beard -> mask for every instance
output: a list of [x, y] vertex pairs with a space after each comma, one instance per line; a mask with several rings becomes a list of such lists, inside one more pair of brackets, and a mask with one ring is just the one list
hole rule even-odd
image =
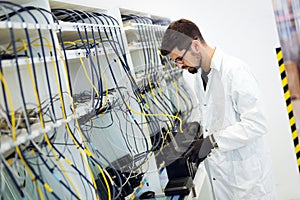
[[199, 70], [195, 67], [188, 67], [188, 69], [189, 73], [194, 74], [196, 74], [198, 71]]
[[199, 65], [198, 63], [198, 66], [185, 66], [185, 70], [186, 69], [190, 72], [188, 73], [195, 74], [196, 74], [202, 63], [202, 56], [201, 54], [197, 54], [193, 52], [192, 51], [192, 55], [195, 56], [198, 61]]
[[189, 73], [193, 74], [197, 73], [198, 70], [197, 67], [186, 66], [182, 66], [181, 68], [187, 70], [188, 70]]

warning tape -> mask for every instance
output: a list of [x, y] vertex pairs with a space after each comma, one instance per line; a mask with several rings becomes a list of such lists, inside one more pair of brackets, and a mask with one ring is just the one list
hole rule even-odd
[[292, 136], [293, 141], [296, 155], [298, 167], [298, 171], [300, 172], [300, 148], [299, 143], [298, 132], [296, 126], [296, 124], [293, 112], [291, 99], [290, 94], [288, 87], [288, 81], [286, 75], [284, 62], [281, 48], [279, 47], [280, 48], [276, 48], [277, 58], [280, 71], [281, 78], [283, 90], [284, 92], [284, 96], [286, 103], [287, 110], [288, 112], [289, 120]]

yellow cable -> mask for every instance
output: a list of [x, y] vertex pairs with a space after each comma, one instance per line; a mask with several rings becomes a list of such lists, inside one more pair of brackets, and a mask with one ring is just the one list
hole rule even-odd
[[[83, 151], [80, 147], [73, 135], [68, 124], [68, 122], [65, 126], [69, 135], [70, 135], [74, 143], [78, 149], [81, 156], [86, 165], [91, 176], [94, 187], [97, 188], [95, 180], [93, 176], [89, 167], [89, 165], [86, 160], [86, 158]], [[62, 92], [59, 86], [58, 74], [55, 65], [53, 58], [52, 57], [53, 66], [55, 71], [56, 77], [56, 82], [58, 85], [59, 95], [62, 108], [61, 107], [62, 111], [63, 117], [65, 119], [67, 119], [67, 117], [65, 111], [64, 100], [63, 102]], [[70, 93], [70, 88], [68, 88], [69, 90], [69, 95]], [[75, 111], [73, 107], [74, 113]], [[64, 66], [66, 67], [65, 64]], [[70, 104], [73, 105], [72, 103]], [[70, 100], [72, 101], [72, 99]], [[75, 121], [77, 121], [76, 119]]]
[[[66, 172], [62, 164], [59, 160], [59, 158], [56, 154], [49, 139], [47, 134], [45, 133], [44, 132], [44, 136], [49, 147], [55, 158], [58, 163], [58, 164], [62, 170], [62, 171], [74, 189], [78, 197], [80, 197], [80, 194], [78, 190], [73, 182]], [[55, 67], [55, 63], [53, 58], [52, 60], [52, 65], [54, 66], [54, 70], [56, 75], [56, 79], [57, 85], [59, 85], [57, 69]], [[62, 110], [64, 118], [65, 120], [66, 118], [66, 113], [64, 111], [64, 103], [62, 103], [61, 106], [62, 106]], [[49, 40], [47, 38], [43, 38], [47, 41], [47, 45], [44, 46], [53, 47], [50, 44]], [[58, 88], [60, 96], [60, 101], [63, 102], [61, 94], [63, 94], [62, 93], [59, 87]], [[81, 151], [80, 154], [82, 155]], [[67, 129], [68, 131], [70, 130], [68, 129]]]
[[[96, 40], [91, 39], [87, 40], [86, 39], [84, 40], [79, 39], [79, 40], [72, 41], [75, 43], [80, 43], [90, 41], [88, 42], [92, 43]], [[96, 41], [96, 44], [99, 44], [101, 42]]]
[[167, 137], [171, 131], [169, 130], [168, 130], [165, 135], [163, 138], [162, 136], [163, 140], [162, 145], [160, 149], [161, 152], [164, 148], [164, 142], [166, 141]]
[[[104, 181], [107, 188], [108, 194], [108, 199], [110, 200], [111, 198], [111, 193], [109, 185], [105, 175], [103, 171], [99, 165], [100, 164], [96, 164], [98, 168], [100, 168], [101, 169], [100, 172], [102, 176]], [[67, 124], [66, 123], [67, 130], [73, 141], [78, 149], [80, 149], [80, 151], [79, 151], [83, 158], [83, 155], [81, 151], [81, 147], [79, 145], [76, 141]], [[94, 186], [97, 190], [97, 186], [95, 180], [88, 163], [87, 162], [85, 158], [84, 161], [87, 165], [87, 167], [91, 176]], [[76, 126], [81, 137], [83, 139], [85, 138], [81, 131], [81, 129], [79, 125], [78, 120], [76, 117], [75, 120]], [[94, 158], [93, 154], [88, 150], [88, 145], [85, 145], [85, 147], [84, 151], [86, 154], [86, 155]], [[76, 111], [74, 107], [73, 100], [71, 98], [71, 104], [75, 117], [76, 115]], [[68, 73], [68, 71], [66, 67], [66, 63], [64, 61], [64, 67], [67, 73]], [[70, 95], [70, 89], [68, 86], [69, 93]], [[98, 195], [96, 196], [97, 200], [99, 198]], [[84, 139], [84, 144], [86, 143]], [[65, 80], [68, 82], [68, 79]], [[66, 85], [69, 86], [69, 84]], [[60, 94], [61, 96], [61, 91]], [[65, 115], [64, 118], [66, 117]], [[62, 103], [63, 105], [63, 102]]]
[[171, 117], [175, 119], [179, 120], [180, 124], [180, 131], [183, 132], [182, 129], [182, 119], [177, 116], [172, 115], [168, 114], [162, 114], [164, 113], [160, 114], [158, 113], [154, 114], [156, 113], [151, 114], [141, 113], [134, 110], [126, 103], [127, 106], [133, 113], [144, 116], [158, 116]]
[[[59, 161], [59, 157], [58, 157], [53, 149], [52, 145], [48, 137], [48, 135], [45, 131], [44, 133], [44, 137], [48, 145], [56, 160], [61, 169], [61, 170], [74, 189], [77, 196], [80, 198], [80, 194], [78, 190], [73, 182], [67, 173], [61, 162]], [[41, 124], [43, 130], [45, 129], [45, 125], [41, 109], [40, 101], [39, 96], [37, 91], [37, 87], [34, 81], [34, 76], [31, 67], [30, 63], [28, 61], [28, 57], [26, 57], [27, 62], [27, 66], [32, 82], [35, 94], [37, 106], [38, 106], [39, 116]], [[26, 44], [23, 39], [22, 41], [24, 46], [24, 50], [27, 50]], [[46, 38], [43, 38], [48, 42], [50, 41]]]
[[[0, 72], [0, 78], [2, 82], [7, 95], [8, 100], [11, 114], [11, 120], [12, 138], [15, 143], [17, 139], [16, 126], [15, 117], [15, 113], [9, 89], [1, 71]], [[16, 146], [16, 151], [20, 159], [26, 170], [31, 178], [37, 189], [40, 199], [43, 200], [44, 198], [42, 194], [41, 190], [38, 184], [34, 175], [26, 163], [26, 162], [23, 157], [20, 149], [19, 146]]]
[[[12, 44], [14, 43], [10, 42], [6, 48], [6, 51], [13, 51], [13, 49]], [[15, 47], [17, 52], [21, 52], [19, 51], [23, 50], [23, 44], [19, 47], [15, 46], [17, 47]], [[14, 41], [15, 45], [17, 42], [21, 42], [23, 40], [20, 38], [19, 38]]]
[[76, 43], [71, 41], [64, 41], [64, 44], [69, 44], [76, 45]]
[[[98, 97], [99, 95], [98, 91], [97, 89], [90, 79], [88, 73], [87, 73], [85, 65], [82, 58], [81, 57], [79, 58], [84, 71], [86, 77], [90, 83], [91, 85], [94, 89], [97, 95]], [[109, 199], [111, 199], [110, 188], [105, 175], [101, 167], [97, 164], [98, 169], [100, 169], [100, 173], [101, 173], [107, 187], [108, 191], [108, 195]], [[85, 146], [84, 152], [90, 157], [94, 157], [90, 150], [88, 148], [88, 144], [87, 146], [85, 141], [84, 140]], [[81, 129], [79, 125], [78, 121], [76, 118], [75, 122], [79, 132], [81, 136], [81, 138], [85, 138], [81, 131]], [[93, 176], [92, 176], [92, 180], [94, 184], [95, 188], [97, 188], [97, 186]], [[88, 169], [92, 175], [92, 173], [88, 163], [85, 161], [87, 164]], [[107, 89], [107, 93], [108, 95], [108, 91]], [[73, 109], [74, 111], [75, 113], [75, 109]]]
[[[48, 136], [45, 132], [44, 134], [45, 138], [50, 149], [58, 163], [68, 180], [74, 188], [75, 189], [78, 196], [80, 197], [79, 193], [64, 169], [53, 149], [50, 141], [49, 140]], [[110, 188], [104, 173], [101, 167], [97, 164], [97, 166], [101, 173], [106, 185], [108, 192], [108, 198], [111, 199], [111, 195]], [[97, 187], [95, 181], [88, 163], [86, 159], [83, 154], [82, 150], [80, 150], [81, 151], [79, 151], [91, 175], [92, 180], [95, 187], [96, 189]], [[60, 98], [62, 109], [62, 113], [65, 120], [67, 117], [65, 112], [63, 100], [62, 96], [62, 92], [58, 86], [59, 90]], [[79, 147], [69, 128], [67, 124], [66, 123], [66, 127], [68, 132], [71, 136], [73, 141], [77, 147]], [[108, 83], [105, 76], [104, 75], [104, 80], [106, 84], [106, 97], [105, 104], [102, 105], [105, 106], [108, 96]], [[36, 184], [40, 198], [43, 199], [42, 193], [41, 190], [37, 184], [35, 180], [33, 180]], [[92, 156], [91, 152], [87, 149], [83, 150], [88, 156], [92, 157]], [[23, 157], [21, 156], [20, 155], [22, 161], [24, 165], [27, 170], [30, 170], [26, 164]], [[47, 43], [48, 44], [43, 46], [53, 47], [50, 43], [48, 39], [43, 37], [47, 42]], [[58, 74], [56, 68], [54, 67], [56, 75], [56, 80], [57, 84], [59, 85], [58, 77], [57, 74]], [[48, 191], [52, 191], [49, 185], [45, 183], [44, 186]], [[23, 50], [27, 50], [26, 45], [23, 44], [23, 48], [18, 48], [18, 51]], [[83, 135], [81, 132], [78, 122], [76, 118], [76, 123], [81, 136]], [[94, 85], [92, 83], [92, 85], [98, 96], [98, 91]], [[30, 70], [30, 75], [32, 79], [33, 77], [31, 69]], [[54, 60], [52, 58], [52, 65], [55, 66]], [[34, 177], [34, 175], [30, 173], [31, 171], [29, 171], [29, 174], [31, 174], [31, 177]], [[84, 68], [85, 73], [87, 76], [87, 73], [85, 67]], [[38, 99], [37, 92], [35, 89], [36, 94], [36, 98]], [[40, 46], [40, 44], [33, 44], [36, 46]], [[104, 74], [103, 70], [101, 69], [100, 69], [103, 74]], [[44, 129], [44, 125], [42, 122], [42, 126]], [[18, 150], [16, 151], [20, 153], [20, 150], [16, 149]], [[37, 41], [37, 39], [36, 38], [33, 42]], [[69, 95], [70, 93], [70, 88], [68, 88], [69, 90]], [[82, 63], [82, 59], [80, 57], [81, 61]], [[29, 66], [28, 64], [28, 70], [29, 68], [30, 64]], [[89, 79], [90, 83], [92, 82]], [[65, 160], [66, 160], [67, 163], [67, 157]], [[57, 49], [60, 53], [59, 49]], [[64, 67], [65, 65], [65, 61], [64, 63]], [[71, 98], [71, 102], [73, 102], [72, 100]], [[40, 106], [39, 104], [39, 108], [40, 110]], [[97, 198], [98, 200], [98, 196], [97, 194]], [[20, 41], [21, 39], [17, 40]], [[87, 77], [89, 80], [88, 76]], [[41, 115], [40, 118], [42, 117]]]
[[[179, 89], [177, 81], [173, 81], [173, 84], [175, 88], [176, 92], [175, 91], [177, 102], [177, 110], [180, 111], [180, 102], [179, 97], [180, 89]], [[169, 75], [169, 77], [171, 77], [173, 79], [171, 75], [169, 70], [167, 70]], [[177, 112], [176, 115], [177, 117], [179, 114], [179, 112]], [[182, 130], [181, 131], [182, 133]]]
[[[157, 105], [159, 105], [158, 101], [153, 90], [151, 81], [150, 76], [151, 78], [151, 74], [149, 74], [149, 69], [147, 66], [146, 74], [148, 81], [149, 86], [151, 95], [152, 95]], [[150, 51], [152, 55], [152, 59], [153, 59], [153, 55], [152, 51]], [[150, 49], [152, 49], [151, 47]], [[150, 62], [149, 63], [150, 65]]]
[[[97, 96], [99, 96], [99, 94], [98, 90], [91, 80], [86, 69], [83, 59], [80, 57], [79, 57], [81, 65], [84, 71], [84, 73], [88, 81], [94, 90]], [[94, 98], [93, 96], [92, 98]]]
[[[182, 133], [182, 122], [181, 118], [178, 117], [178, 113], [177, 112], [176, 116], [168, 114], [145, 114], [144, 112], [144, 116], [163, 116], [168, 117], [166, 116], [171, 117], [177, 119], [180, 121], [180, 130]], [[159, 105], [159, 104], [153, 89], [152, 86], [149, 73], [148, 72], [148, 67], [146, 73], [146, 74], [148, 81], [149, 86], [150, 88], [150, 92], [154, 99], [157, 105]], [[177, 101], [179, 105], [178, 104], [178, 109], [180, 108], [179, 97], [178, 99], [178, 95], [176, 92]], [[174, 126], [174, 123], [171, 121], [172, 126]], [[151, 53], [152, 55], [152, 60], [153, 58], [153, 53]], [[174, 85], [176, 88], [177, 84], [176, 86], [174, 82]], [[135, 111], [137, 115], [138, 112]], [[146, 104], [146, 105], [150, 106], [147, 104]], [[138, 113], [141, 114], [143, 113]]]
[[101, 73], [104, 80], [105, 86], [105, 97], [104, 101], [101, 106], [100, 110], [101, 110], [106, 106], [108, 98], [108, 82], [105, 74], [103, 70], [100, 65], [100, 63], [97, 63], [99, 67], [100, 71], [100, 73]]
[[[177, 107], [178, 111], [180, 111], [180, 101], [178, 96], [179, 90], [177, 81], [173, 81], [173, 84], [175, 88], [176, 92], [177, 105], [178, 109]], [[170, 69], [169, 71], [168, 69], [169, 77], [171, 77], [171, 79], [173, 79], [170, 73]], [[178, 112], [176, 115], [178, 116]]]
[[[161, 92], [162, 94], [163, 91], [161, 87], [160, 88], [160, 83], [157, 82], [158, 86], [158, 93], [161, 93], [158, 95], [162, 98]], [[168, 121], [170, 122], [172, 127], [176, 126], [175, 125], [173, 121], [171, 120]], [[178, 114], [177, 112], [175, 116], [178, 116]]]
[[[25, 58], [27, 62], [25, 63], [27, 63], [27, 67], [32, 83], [33, 89], [34, 87], [34, 92], [37, 104], [39, 116], [41, 123], [42, 129], [46, 128], [44, 126], [44, 122], [42, 114], [40, 102], [39, 95], [37, 91], [37, 87], [34, 80], [34, 76], [32, 71], [30, 61], [29, 63], [29, 59], [26, 55], [26, 58]], [[24, 40], [22, 39], [23, 48], [26, 52], [27, 50], [27, 46]]]

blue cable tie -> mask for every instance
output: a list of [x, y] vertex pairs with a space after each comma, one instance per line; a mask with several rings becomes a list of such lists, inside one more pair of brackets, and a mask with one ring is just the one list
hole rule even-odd
[[134, 118], [133, 114], [130, 114], [130, 115], [133, 120], [134, 122], [135, 120], [135, 116]]
[[90, 144], [92, 147], [92, 148], [97, 150], [97, 148], [93, 145], [94, 144], [90, 142]]
[[141, 189], [138, 187], [135, 192], [135, 194], [138, 194]]
[[61, 179], [57, 176], [55, 172], [52, 173], [55, 178], [59, 181], [61, 181]]

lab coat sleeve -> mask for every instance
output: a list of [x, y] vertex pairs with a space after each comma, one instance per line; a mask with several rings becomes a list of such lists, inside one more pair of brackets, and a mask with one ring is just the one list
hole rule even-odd
[[227, 102], [226, 106], [232, 106], [232, 108], [228, 108], [234, 110], [235, 116], [224, 116], [230, 118], [231, 124], [215, 133], [214, 135], [221, 151], [228, 151], [240, 148], [245, 146], [252, 142], [258, 138], [263, 136], [267, 131], [267, 124], [260, 96], [259, 88], [256, 80], [253, 75], [244, 68], [240, 67], [227, 74], [231, 77], [227, 84], [228, 100], [226, 101], [231, 101], [231, 103]]

